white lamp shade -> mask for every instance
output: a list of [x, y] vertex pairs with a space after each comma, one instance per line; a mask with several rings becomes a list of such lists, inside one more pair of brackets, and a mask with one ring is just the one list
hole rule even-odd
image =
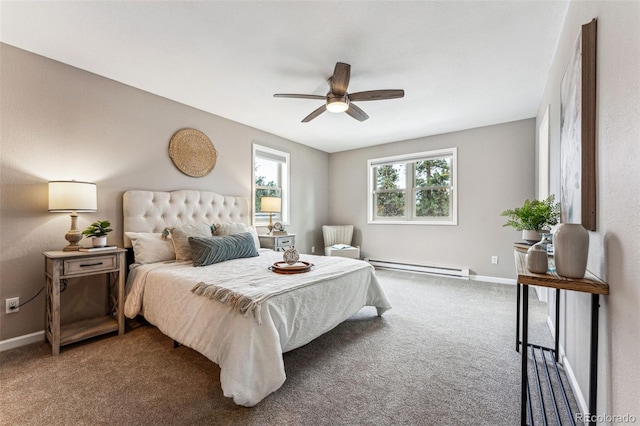
[[281, 198], [277, 197], [261, 197], [261, 212], [268, 212], [270, 213], [281, 212]]
[[96, 184], [87, 182], [71, 181], [49, 181], [49, 212], [93, 212], [97, 211], [97, 193]]

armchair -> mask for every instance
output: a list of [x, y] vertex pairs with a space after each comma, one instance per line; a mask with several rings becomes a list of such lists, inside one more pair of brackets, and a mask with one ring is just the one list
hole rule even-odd
[[360, 248], [351, 246], [353, 235], [353, 225], [326, 226], [326, 225], [322, 227], [325, 249], [325, 256], [338, 256], [359, 259], [360, 257]]

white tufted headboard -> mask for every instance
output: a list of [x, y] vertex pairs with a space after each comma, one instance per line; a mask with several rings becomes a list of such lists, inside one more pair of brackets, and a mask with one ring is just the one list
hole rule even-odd
[[[181, 190], [165, 192], [133, 190], [123, 193], [123, 232], [162, 232], [165, 228], [182, 224], [197, 223], [211, 224], [225, 222], [240, 222], [250, 225], [249, 198], [226, 196], [211, 192], [192, 190]], [[124, 234], [124, 246], [128, 248], [132, 247], [130, 239]]]

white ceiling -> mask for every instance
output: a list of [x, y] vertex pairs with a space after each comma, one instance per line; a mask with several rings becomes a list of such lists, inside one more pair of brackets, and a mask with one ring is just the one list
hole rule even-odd
[[[203, 2], [97, 1], [1, 1], [0, 41], [66, 63], [126, 84], [327, 152], [333, 152], [535, 117], [569, 3], [563, 1], [420, 1], [416, 2], [374, 1], [207, 1]], [[358, 103], [371, 118], [361, 123], [345, 114], [325, 113], [308, 124], [299, 121], [323, 103], [315, 100], [273, 98], [273, 93], [327, 94], [327, 80], [338, 60], [352, 65], [349, 92], [383, 89], [405, 89], [404, 99]]]

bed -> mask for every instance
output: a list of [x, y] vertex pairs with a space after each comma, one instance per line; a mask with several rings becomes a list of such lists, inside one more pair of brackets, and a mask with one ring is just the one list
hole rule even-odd
[[[128, 276], [125, 315], [130, 318], [140, 315], [170, 338], [201, 353], [221, 367], [220, 378], [223, 393], [238, 405], [253, 406], [282, 386], [286, 378], [282, 354], [302, 346], [335, 327], [365, 306], [374, 306], [379, 316], [391, 307], [377, 279], [372, 266], [360, 260], [319, 256], [301, 255], [301, 259], [314, 265], [310, 272], [299, 274], [276, 274], [267, 268], [282, 259], [282, 253], [256, 248], [251, 257], [242, 257], [196, 267], [200, 261], [197, 256], [189, 260], [180, 257], [179, 237], [167, 242], [167, 230], [215, 225], [213, 231], [234, 229], [247, 232], [229, 232], [219, 239], [203, 236], [202, 241], [226, 241], [230, 238], [243, 239], [246, 246], [250, 237], [257, 241], [255, 231], [250, 225], [249, 199], [203, 191], [182, 190], [169, 192], [129, 191], [123, 195], [124, 233], [125, 247], [134, 249], [135, 257]], [[175, 259], [170, 259], [171, 244], [175, 244]], [[221, 290], [225, 292], [225, 296], [214, 298]], [[259, 297], [250, 291], [265, 291]], [[250, 301], [241, 305], [238, 300]], [[212, 288], [217, 291], [207, 293]]]

